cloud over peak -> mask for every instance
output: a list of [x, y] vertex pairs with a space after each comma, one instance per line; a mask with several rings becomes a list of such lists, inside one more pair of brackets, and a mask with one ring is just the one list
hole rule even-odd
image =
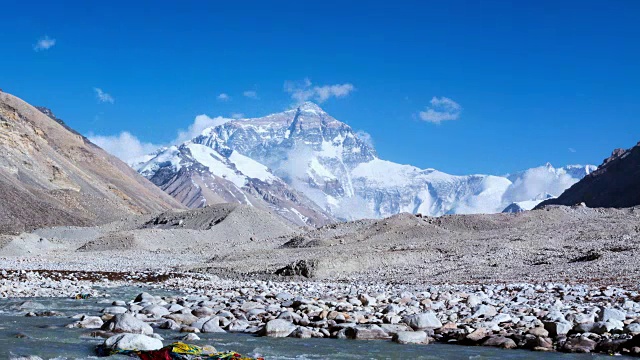
[[322, 103], [333, 97], [338, 98], [345, 97], [355, 90], [355, 86], [349, 83], [318, 86], [313, 86], [312, 82], [307, 77], [302, 81], [285, 81], [284, 86], [284, 91], [290, 94], [292, 99], [298, 102], [302, 102], [310, 100], [314, 100], [319, 103]]
[[118, 135], [112, 135], [108, 136], [96, 135], [91, 133], [87, 136], [89, 140], [111, 154], [126, 162], [130, 162], [131, 161], [149, 154], [158, 149], [161, 146], [150, 143], [143, 142], [127, 131], [123, 131]]
[[116, 135], [99, 135], [91, 133], [87, 136], [89, 140], [102, 148], [109, 153], [128, 163], [144, 160], [146, 156], [163, 146], [172, 145], [178, 145], [184, 142], [192, 139], [199, 135], [207, 128], [220, 125], [232, 120], [232, 119], [221, 117], [212, 118], [203, 114], [195, 117], [194, 122], [185, 129], [178, 130], [176, 138], [168, 144], [155, 144], [142, 141], [128, 131], [124, 131]]
[[50, 38], [47, 36], [45, 36], [41, 38], [33, 45], [33, 50], [37, 52], [47, 50], [53, 47], [56, 43], [56, 39]]
[[111, 95], [105, 92], [100, 88], [95, 87], [94, 89], [97, 98], [100, 103], [109, 103], [114, 104], [115, 100]]
[[425, 111], [422, 111], [418, 114], [421, 120], [437, 124], [439, 124], [444, 121], [457, 120], [460, 116], [462, 108], [458, 103], [451, 99], [446, 97], [433, 97], [430, 102], [430, 104]]

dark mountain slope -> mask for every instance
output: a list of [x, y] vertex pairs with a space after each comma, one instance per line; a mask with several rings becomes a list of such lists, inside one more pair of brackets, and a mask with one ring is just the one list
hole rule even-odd
[[618, 149], [608, 158], [604, 160], [603, 164], [595, 171], [585, 177], [562, 194], [558, 198], [545, 201], [538, 206], [538, 208], [547, 205], [572, 205], [584, 203], [589, 207], [613, 207], [620, 208], [640, 205], [640, 142], [629, 150]]

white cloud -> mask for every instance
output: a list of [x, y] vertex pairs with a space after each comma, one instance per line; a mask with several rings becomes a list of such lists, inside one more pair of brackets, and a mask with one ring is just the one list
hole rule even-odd
[[243, 96], [244, 96], [251, 99], [258, 99], [258, 95], [256, 91], [250, 90], [248, 90], [243, 92]]
[[38, 40], [36, 44], [33, 45], [33, 49], [37, 52], [50, 49], [51, 48], [56, 45], [56, 39], [49, 38], [48, 36], [44, 36]]
[[229, 101], [231, 98], [228, 94], [224, 93], [222, 93], [218, 95], [217, 98], [219, 101]]
[[126, 162], [129, 162], [152, 152], [159, 148], [161, 146], [150, 143], [143, 142], [133, 135], [125, 131], [117, 135], [106, 136], [90, 134], [88, 136], [89, 140], [111, 154]]
[[457, 120], [460, 116], [462, 109], [460, 105], [451, 99], [446, 97], [433, 97], [430, 103], [430, 105], [426, 110], [419, 113], [420, 119], [432, 123], [439, 124], [444, 121]]
[[310, 100], [314, 100], [321, 104], [332, 97], [339, 98], [345, 97], [355, 90], [355, 86], [349, 83], [319, 86], [313, 86], [312, 82], [307, 77], [302, 81], [285, 81], [284, 86], [284, 90], [291, 95], [292, 98], [298, 102], [302, 102]]
[[95, 93], [97, 98], [100, 103], [109, 103], [114, 104], [115, 100], [111, 95], [105, 92], [100, 88], [94, 88]]
[[372, 148], [374, 147], [374, 143], [371, 135], [364, 131], [360, 130], [356, 132], [356, 136], [361, 140], [367, 145]]
[[245, 114], [241, 113], [232, 113], [231, 116], [233, 119], [240, 119], [245, 118]]
[[219, 117], [211, 118], [204, 114], [196, 116], [194, 121], [187, 129], [183, 130], [179, 130], [176, 138], [171, 144], [179, 144], [192, 139], [197, 136], [201, 134], [206, 128], [218, 126], [223, 124], [234, 119], [225, 118], [218, 116]]
[[576, 153], [578, 151], [575, 149], [570, 147], [569, 149], [568, 147], [568, 151], [572, 153]]
[[579, 180], [560, 169], [555, 169], [548, 166], [542, 166], [527, 170], [520, 174], [518, 174], [506, 191], [503, 196], [504, 203], [508, 205], [510, 203], [535, 199], [544, 199], [546, 194], [556, 197], [563, 193], [567, 189]]
[[87, 136], [91, 141], [113, 155], [128, 163], [142, 160], [147, 155], [155, 151], [160, 147], [170, 145], [179, 144], [192, 139], [201, 134], [206, 128], [218, 126], [234, 119], [220, 117], [212, 118], [204, 114], [196, 116], [193, 123], [186, 129], [178, 130], [176, 138], [168, 144], [155, 144], [140, 141], [137, 137], [126, 131], [122, 132], [117, 135], [98, 135], [91, 133]]

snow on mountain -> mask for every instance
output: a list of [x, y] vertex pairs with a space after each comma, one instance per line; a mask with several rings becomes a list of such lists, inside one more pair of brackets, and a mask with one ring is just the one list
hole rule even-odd
[[266, 166], [236, 151], [228, 150], [222, 153], [203, 145], [188, 141], [181, 145], [160, 149], [149, 161], [137, 164], [136, 170], [188, 207], [194, 208], [222, 202], [236, 202], [270, 210], [298, 225], [318, 226], [332, 222], [335, 220], [302, 194], [289, 187], [283, 180], [272, 174]]
[[[315, 104], [307, 102], [297, 108], [259, 118], [232, 121], [206, 129], [190, 142], [214, 150], [239, 166], [231, 157], [242, 155], [271, 169], [271, 174], [306, 196], [322, 209], [339, 219], [380, 218], [403, 212], [418, 213], [434, 216], [459, 213], [496, 213], [513, 203], [534, 200], [540, 193], [557, 196], [596, 167], [575, 165], [557, 169], [548, 165], [504, 176], [482, 175], [455, 176], [432, 169], [422, 169], [409, 165], [404, 165], [380, 159], [375, 150], [366, 139], [362, 139], [346, 124], [332, 117]], [[143, 167], [139, 171], [149, 178], [148, 171]]]

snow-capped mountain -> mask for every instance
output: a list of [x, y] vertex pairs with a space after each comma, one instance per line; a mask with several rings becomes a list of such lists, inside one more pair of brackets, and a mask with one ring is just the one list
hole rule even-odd
[[313, 202], [292, 188], [281, 179], [271, 173], [267, 167], [246, 156], [232, 150], [225, 151], [224, 155], [209, 147], [189, 141], [181, 145], [163, 148], [156, 152], [152, 158], [145, 162], [141, 162], [136, 165], [136, 170], [185, 205], [192, 208], [202, 207], [208, 204], [231, 202], [246, 204], [270, 210], [299, 226], [318, 226], [333, 222], [333, 217], [326, 213]]
[[[504, 176], [482, 175], [455, 176], [432, 169], [422, 169], [409, 165], [404, 165], [380, 159], [374, 148], [361, 138], [347, 125], [332, 117], [315, 104], [308, 102], [294, 109], [260, 118], [236, 120], [204, 130], [201, 135], [191, 140], [189, 146], [199, 145], [213, 150], [234, 164], [233, 154], [243, 155], [268, 168], [271, 174], [306, 196], [326, 212], [339, 219], [378, 218], [403, 212], [420, 213], [433, 216], [458, 213], [499, 213], [512, 203], [535, 200], [541, 193], [556, 196], [596, 167], [575, 165], [557, 169], [548, 164], [544, 166]], [[139, 168], [142, 174], [151, 179], [158, 175], [158, 162], [166, 161], [159, 155]], [[208, 167], [215, 175], [224, 174], [220, 168]]]

